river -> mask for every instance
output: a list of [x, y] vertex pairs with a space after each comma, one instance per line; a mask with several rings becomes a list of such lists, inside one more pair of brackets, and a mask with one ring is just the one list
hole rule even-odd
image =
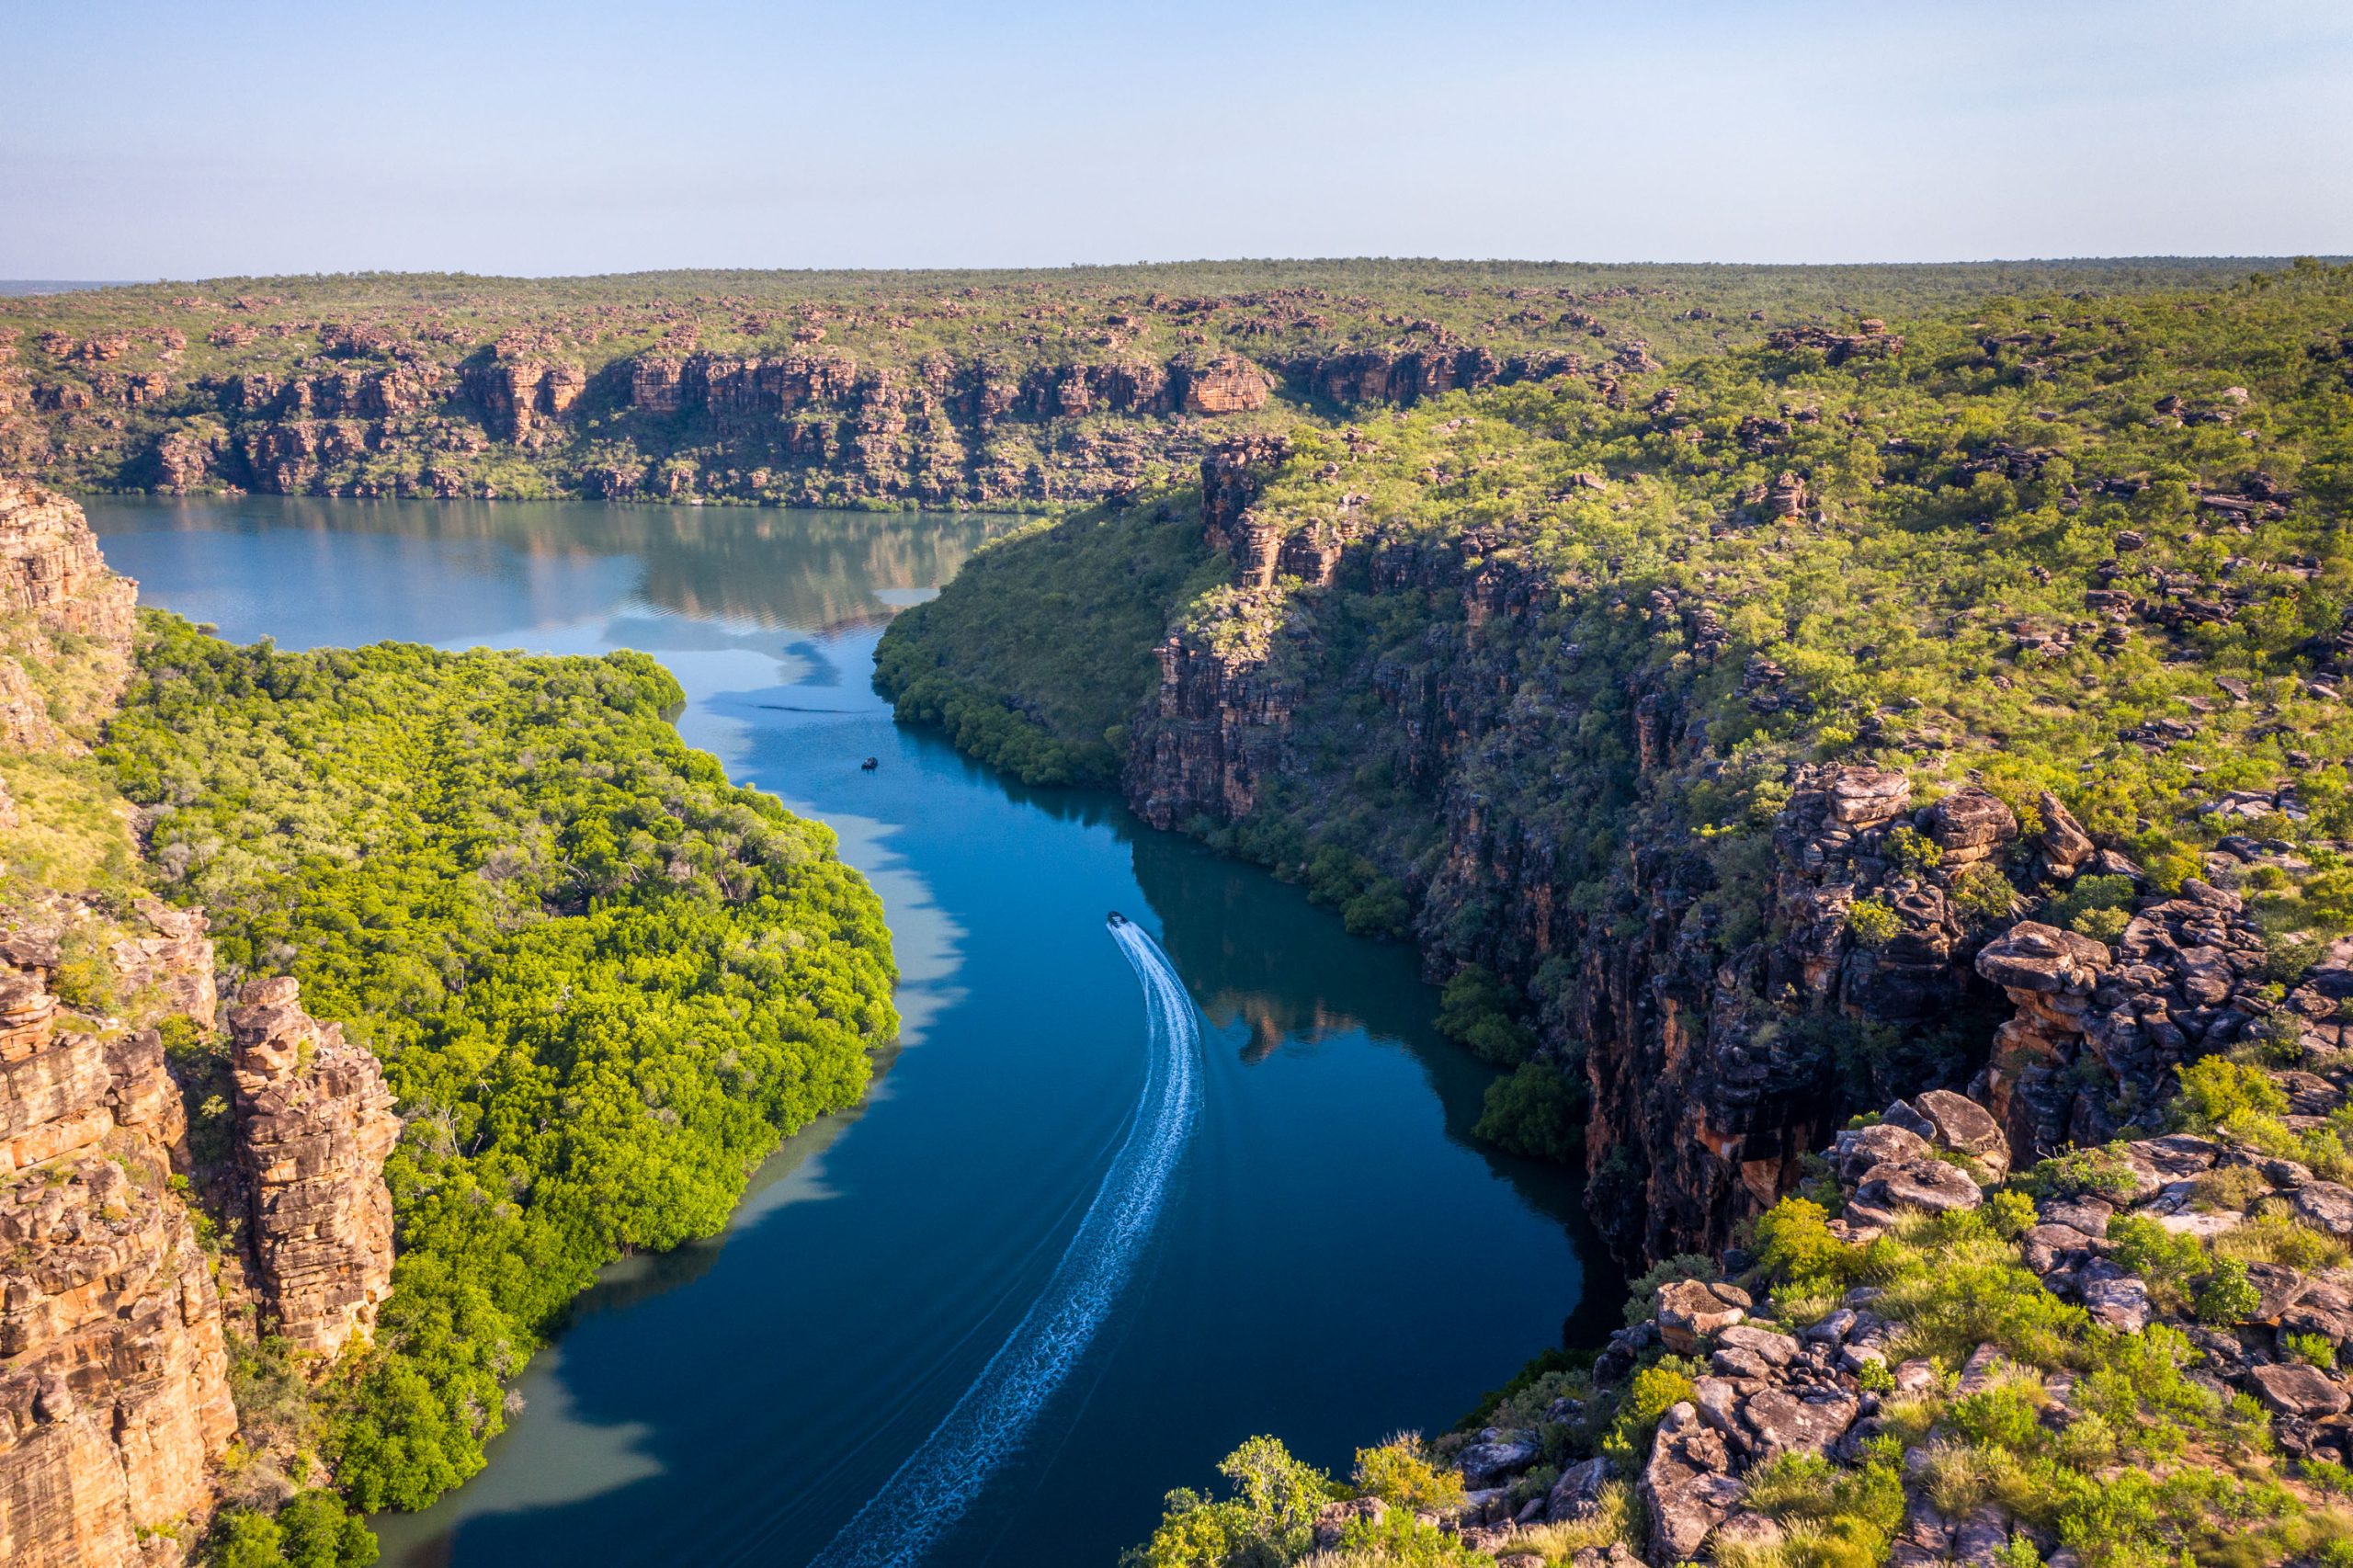
[[945, 1568], [1109, 1563], [1152, 1528], [1166, 1488], [1210, 1483], [1215, 1460], [1254, 1433], [1279, 1434], [1304, 1458], [1345, 1471], [1353, 1448], [1404, 1428], [1440, 1429], [1562, 1332], [1597, 1259], [1568, 1172], [1486, 1150], [1469, 1137], [1490, 1072], [1433, 1034], [1434, 999], [1405, 949], [1355, 939], [1292, 887], [1139, 824], [1108, 794], [1023, 790], [958, 755], [931, 732], [897, 726], [869, 684], [874, 646], [892, 612], [928, 597], [1001, 523], [967, 516], [547, 504], [91, 500], [85, 506], [112, 565], [142, 581], [142, 601], [290, 649], [390, 640], [584, 653], [634, 647], [663, 660], [688, 693], [678, 728], [737, 778], [828, 824], [883, 897], [902, 972], [903, 1038], [863, 1108], [805, 1130], [762, 1168], [727, 1232], [706, 1243], [613, 1266], [520, 1381], [525, 1403], [480, 1477], [422, 1514], [377, 1518], [388, 1562], [407, 1568], [808, 1562], [938, 1426], [1049, 1283], [1125, 1138], [1149, 1069], [1144, 994], [1104, 915], [1119, 909], [1162, 945], [1201, 1015], [1198, 1110], [1144, 1247], [1083, 1356], [926, 1562]]

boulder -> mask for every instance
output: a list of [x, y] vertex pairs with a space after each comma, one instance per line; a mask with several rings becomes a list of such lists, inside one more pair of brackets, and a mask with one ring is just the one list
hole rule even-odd
[[2122, 1334], [2136, 1334], [2148, 1325], [2153, 1311], [2146, 1284], [2134, 1277], [2123, 1276], [2087, 1279], [2082, 1287], [2082, 1301], [2094, 1322]]
[[1760, 1460], [1789, 1451], [1824, 1452], [1854, 1423], [1860, 1408], [1858, 1397], [1832, 1385], [1819, 1385], [1802, 1396], [1782, 1388], [1771, 1388], [1751, 1396], [1740, 1405], [1741, 1419], [1756, 1436], [1755, 1452]]
[[1923, 1092], [1912, 1103], [1917, 1113], [1933, 1126], [1932, 1141], [1945, 1148], [1967, 1155], [1990, 1170], [1996, 1179], [2006, 1174], [2009, 1162], [2008, 1141], [1991, 1113], [1972, 1100], [1950, 1091], [1938, 1089]]
[[1694, 1557], [1714, 1529], [1733, 1511], [1745, 1489], [1730, 1475], [1731, 1458], [1722, 1436], [1706, 1426], [1691, 1402], [1673, 1405], [1661, 1423], [1637, 1488], [1649, 1517], [1651, 1546], [1674, 1562]]
[[1885, 1210], [1915, 1209], [1933, 1212], [1979, 1208], [1984, 1200], [1980, 1187], [1964, 1172], [1942, 1161], [1930, 1157], [1884, 1163], [1870, 1168], [1857, 1189], [1857, 1198], [1864, 1204]]
[[2244, 1321], [2253, 1324], [2277, 1324], [2287, 1311], [2297, 1303], [2304, 1293], [2307, 1281], [2298, 1270], [2286, 1266], [2264, 1262], [2256, 1262], [2246, 1265], [2248, 1279], [2259, 1292], [2258, 1305]]
[[1868, 828], [1888, 821], [1909, 801], [1911, 785], [1906, 774], [1860, 766], [1840, 767], [1827, 783], [1829, 814], [1838, 823], [1851, 829]]
[[1597, 1457], [1564, 1470], [1545, 1498], [1547, 1520], [1556, 1523], [1574, 1522], [1598, 1512], [1602, 1494], [1610, 1477], [1608, 1460]]
[[1492, 1486], [1529, 1469], [1542, 1456], [1542, 1446], [1532, 1435], [1517, 1432], [1502, 1432], [1490, 1428], [1481, 1434], [1481, 1440], [1461, 1449], [1458, 1461], [1467, 1486], [1473, 1490]]
[[2018, 821], [2006, 803], [1989, 792], [1972, 786], [1955, 792], [1930, 807], [1928, 834], [1944, 850], [1943, 867], [1953, 869], [1989, 859], [1995, 846], [2018, 836]]
[[1710, 1369], [1722, 1377], [1759, 1383], [1769, 1379], [1776, 1369], [1753, 1352], [1737, 1346], [1719, 1345], [1711, 1355]]
[[1798, 1340], [1789, 1335], [1743, 1324], [1724, 1327], [1717, 1332], [1716, 1340], [1719, 1347], [1734, 1347], [1753, 1354], [1769, 1366], [1778, 1368], [1790, 1365], [1802, 1352]]
[[1722, 1328], [1743, 1322], [1752, 1303], [1746, 1293], [1730, 1285], [1696, 1280], [1673, 1281], [1659, 1290], [1654, 1316], [1662, 1338], [1669, 1348], [1682, 1355], [1699, 1351], [1701, 1341]]
[[2257, 1395], [2273, 1411], [2290, 1416], [2319, 1417], [2337, 1415], [2347, 1410], [2353, 1402], [2340, 1385], [2313, 1367], [2300, 1363], [2257, 1366], [2248, 1374]]
[[1981, 950], [1974, 963], [1978, 972], [1987, 980], [2008, 990], [2050, 995], [2087, 994], [2114, 961], [2109, 947], [2090, 937], [2032, 921], [2021, 921]]
[[2055, 795], [2044, 790], [2039, 798], [2038, 808], [2044, 824], [2040, 839], [2040, 851], [2044, 877], [2054, 881], [2070, 879], [2092, 859], [2097, 851], [2092, 840]]
[[2353, 1239], [2353, 1191], [2337, 1183], [2315, 1180], [2297, 1189], [2290, 1195], [2290, 1203], [2297, 1217], [2341, 1240]]
[[1899, 1128], [1934, 1145], [1937, 1126], [1909, 1102], [1898, 1098], [1882, 1114], [1882, 1124]]
[[2174, 1182], [2189, 1180], [2213, 1167], [2221, 1151], [2213, 1142], [2186, 1134], [2175, 1134], [2127, 1143], [2124, 1150], [2125, 1160], [2143, 1181], [2141, 1198]]
[[2040, 1218], [2045, 1224], [2068, 1228], [2092, 1238], [2105, 1238], [2109, 1221], [2115, 1212], [2112, 1206], [2097, 1199], [2077, 1198], [2046, 1201], [2040, 1206]]
[[2328, 1279], [2310, 1278], [2298, 1290], [2293, 1300], [2279, 1313], [2279, 1327], [2282, 1333], [2322, 1335], [2341, 1347], [2353, 1343], [2353, 1294]]
[[2078, 1267], [2089, 1256], [2092, 1238], [2073, 1227], [2055, 1223], [2043, 1223], [2031, 1228], [2022, 1239], [2023, 1260], [2029, 1270], [2040, 1276], [2052, 1274], [2056, 1269]]
[[1803, 1337], [1808, 1343], [1830, 1346], [1840, 1344], [1856, 1326], [1859, 1313], [1853, 1308], [1841, 1306], [1804, 1330]]
[[1835, 1157], [1841, 1180], [1859, 1182], [1874, 1165], [1933, 1157], [1934, 1149], [1924, 1135], [1887, 1120], [1858, 1130], [1840, 1131], [1834, 1140]]

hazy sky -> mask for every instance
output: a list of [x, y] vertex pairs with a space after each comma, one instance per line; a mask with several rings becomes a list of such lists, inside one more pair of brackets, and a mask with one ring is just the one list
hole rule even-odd
[[227, 5], [17, 0], [1, 12], [9, 65], [0, 100], [0, 277], [119, 278], [374, 268], [554, 274], [674, 267], [1051, 265], [1214, 256], [1380, 255], [1609, 260], [1874, 260], [2152, 254], [2353, 254], [2353, 7], [2339, 0], [1617, 0], [1606, 5], [1313, 3], [751, 4], [717, 0]]

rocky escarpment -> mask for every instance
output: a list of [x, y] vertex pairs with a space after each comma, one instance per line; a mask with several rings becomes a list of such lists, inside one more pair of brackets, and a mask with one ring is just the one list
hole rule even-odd
[[247, 1243], [261, 1305], [271, 1329], [299, 1350], [332, 1357], [355, 1339], [370, 1335], [391, 1280], [392, 1214], [381, 1170], [401, 1130], [381, 1070], [372, 1055], [301, 1008], [295, 980], [279, 976], [245, 986], [229, 1017], [237, 1101], [236, 1156], [248, 1204]]
[[[2177, 1065], [2250, 1038], [2265, 1016], [2263, 937], [2233, 896], [2195, 878], [2169, 896], [2116, 849], [2097, 845], [2053, 794], [2014, 807], [1982, 787], [1941, 785], [1923, 800], [1908, 774], [1864, 765], [1803, 764], [1763, 783], [1778, 803], [1746, 859], [1731, 860], [1679, 812], [1683, 793], [1722, 771], [1707, 726], [1693, 723], [1694, 688], [1730, 642], [1718, 610], [1699, 599], [1656, 592], [1631, 621], [1618, 604], [1525, 564], [1491, 528], [1438, 540], [1366, 528], [1350, 494], [1310, 518], [1263, 517], [1260, 492], [1291, 454], [1279, 437], [1222, 446], [1202, 463], [1203, 535], [1231, 562], [1232, 585], [1195, 603], [1160, 645], [1158, 686], [1131, 728], [1124, 787], [1133, 809], [1156, 826], [1247, 833], [1273, 791], [1293, 802], [1351, 785], [1324, 775], [1306, 734], [1351, 733], [1356, 761], [1382, 756], [1427, 816], [1394, 825], [1395, 853], [1434, 980], [1472, 962], [1532, 994], [1548, 966], [1574, 965], [1545, 987], [1541, 1051], [1578, 1071], [1592, 1095], [1586, 1138], [1597, 1220], [1629, 1259], [1723, 1245], [1736, 1225], [1788, 1192], [1836, 1122], [1876, 1095], [1974, 1080], [2022, 1163], [2147, 1119], [2170, 1093]], [[1605, 861], [1578, 849], [1590, 823], [1562, 822], [1557, 799], [1524, 781], [1561, 774], [1563, 747], [1595, 757], [1574, 798], [1624, 824], [1624, 846]], [[1609, 621], [1681, 639], [1694, 654], [1660, 668], [1555, 630], [1597, 601]], [[1339, 667], [1328, 650], [1386, 602], [1427, 623], [1420, 648]], [[2075, 896], [2079, 883], [2119, 909], [2113, 944], [2018, 919]], [[1753, 658], [1739, 672], [1747, 708], [1769, 713], [1790, 699], [1779, 667]]]
[[[0, 814], [0, 830], [28, 833], [27, 861], [41, 865], [45, 843], [95, 838], [101, 889], [33, 889], [0, 915], [0, 1558], [15, 1568], [84, 1568], [180, 1562], [213, 1517], [239, 1419], [230, 1396], [228, 1333], [255, 1312], [299, 1348], [330, 1354], [370, 1330], [389, 1281], [392, 1223], [381, 1166], [399, 1127], [375, 1062], [298, 1009], [290, 980], [252, 985], [237, 1015], [236, 1105], [220, 1104], [202, 1087], [208, 1137], [191, 1142], [182, 1085], [167, 1064], [163, 1028], [170, 1028], [201, 1072], [219, 1026], [215, 955], [204, 914], [142, 896], [107, 868], [130, 862], [130, 812], [92, 774], [75, 773]], [[0, 623], [8, 636], [0, 678], [14, 671], [31, 696], [6, 712], [17, 752], [79, 751], [119, 697], [127, 669], [135, 585], [108, 573], [77, 506], [39, 488], [0, 483]], [[278, 1461], [313, 1468], [249, 1434], [240, 1484], [248, 1505]], [[208, 1216], [190, 1209], [185, 1177], [233, 1199]], [[229, 1180], [199, 1163], [199, 1155], [234, 1166]]]
[[57, 928], [35, 922], [0, 938], [0, 1558], [24, 1568], [108, 1568], [120, 1564], [175, 1562], [213, 1508], [212, 1470], [235, 1435], [220, 1297], [188, 1209], [166, 1185], [182, 1127], [179, 1093], [166, 1073], [161, 1037], [152, 1028], [129, 1031], [63, 1008], [52, 984], [60, 956]]
[[1195, 269], [1218, 289], [1166, 287], [1166, 271], [1054, 278], [878, 277], [860, 284], [735, 277], [682, 294], [652, 278], [548, 290], [509, 279], [415, 290], [291, 280], [221, 298], [185, 290], [0, 306], [0, 466], [106, 487], [442, 497], [561, 494], [797, 504], [1058, 504], [1115, 496], [1177, 476], [1224, 424], [1281, 403], [1321, 411], [1405, 407], [1449, 392], [1583, 373], [1603, 387], [1652, 360], [1644, 334], [1715, 337], [1714, 312], [1666, 310], [1664, 286], [1541, 269], [1387, 264]]
[[[79, 508], [54, 491], [0, 476], [0, 739], [19, 752], [70, 748], [78, 744], [72, 733], [111, 707], [127, 679], [136, 585], [108, 571]], [[71, 660], [60, 658], [59, 638], [70, 639], [75, 651]]]

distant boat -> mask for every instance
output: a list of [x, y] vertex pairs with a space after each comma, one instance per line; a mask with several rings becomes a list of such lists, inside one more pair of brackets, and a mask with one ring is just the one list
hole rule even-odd
[[879, 767], [879, 757], [870, 756], [861, 763], [861, 771], [876, 771]]
[[1116, 928], [1128, 923], [1125, 919], [1118, 911], [1114, 910], [1108, 913], [1107, 916], [1107, 926]]

